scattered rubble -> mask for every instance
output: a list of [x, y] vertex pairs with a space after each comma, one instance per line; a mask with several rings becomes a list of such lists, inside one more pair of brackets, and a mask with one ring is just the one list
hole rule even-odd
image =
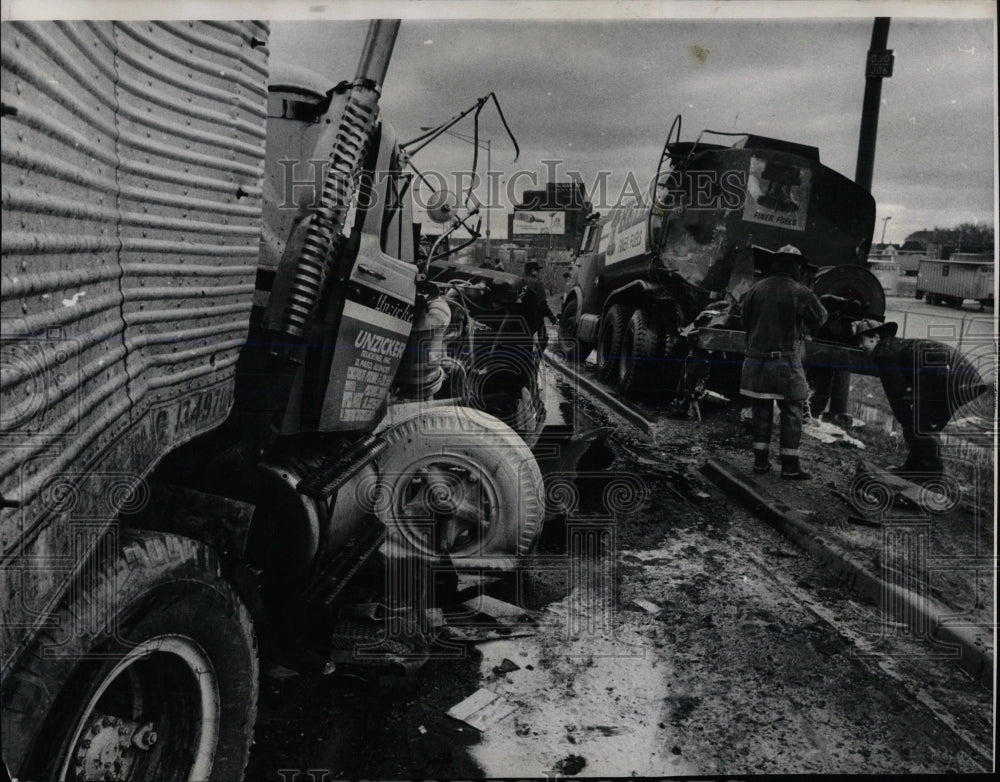
[[481, 688], [447, 711], [448, 716], [463, 722], [481, 733], [485, 731], [492, 725], [516, 711], [517, 707], [498, 694], [486, 688]]
[[803, 426], [803, 433], [826, 444], [835, 444], [847, 447], [851, 447], [861, 450], [865, 450], [866, 446], [862, 441], [850, 435], [841, 427], [833, 423], [812, 418], [806, 421]]
[[570, 776], [576, 775], [586, 767], [587, 763], [586, 759], [578, 755], [569, 755], [557, 763], [555, 767], [556, 771], [563, 775]]
[[652, 602], [641, 598], [636, 598], [632, 600], [633, 604], [654, 616], [660, 613], [664, 609]]
[[496, 675], [504, 675], [521, 669], [522, 668], [508, 658], [504, 658], [499, 666], [494, 666], [493, 671]]

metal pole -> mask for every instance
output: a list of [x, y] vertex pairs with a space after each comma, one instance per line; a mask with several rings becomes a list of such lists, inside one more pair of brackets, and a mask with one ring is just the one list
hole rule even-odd
[[[883, 77], [870, 75], [872, 64], [869, 60], [866, 72], [866, 84], [863, 102], [863, 107], [859, 137], [855, 182], [869, 191], [871, 190], [882, 82]], [[871, 59], [872, 52], [886, 51], [890, 17], [877, 17], [874, 22], [869, 55]], [[891, 63], [889, 72], [891, 75]]]
[[492, 260], [491, 245], [491, 240], [490, 219], [492, 206], [491, 199], [491, 181], [490, 177], [491, 167], [491, 139], [486, 139], [487, 149], [487, 170], [486, 175], [487, 193], [486, 216], [486, 256]]
[[297, 361], [302, 357], [292, 358], [291, 353], [302, 353], [306, 332], [312, 324], [315, 312], [330, 283], [330, 268], [336, 261], [335, 255], [353, 194], [355, 177], [362, 167], [364, 150], [374, 130], [381, 87], [388, 67], [399, 26], [399, 20], [374, 20], [370, 24], [352, 87], [342, 114], [341, 123], [330, 154], [330, 166], [322, 188], [318, 206], [313, 212], [302, 247], [292, 273], [289, 290], [283, 302], [274, 295], [268, 309], [273, 306], [277, 321], [272, 323], [270, 313], [265, 313], [265, 326], [276, 329], [292, 339], [279, 349], [289, 360]]
[[892, 219], [891, 216], [886, 216], [883, 220], [883, 226], [881, 239], [880, 243], [884, 248], [885, 242], [885, 234], [887, 222]]
[[380, 89], [384, 81], [396, 38], [399, 30], [400, 20], [382, 19], [370, 21], [366, 38], [355, 76], [356, 82], [365, 79], [373, 81]]

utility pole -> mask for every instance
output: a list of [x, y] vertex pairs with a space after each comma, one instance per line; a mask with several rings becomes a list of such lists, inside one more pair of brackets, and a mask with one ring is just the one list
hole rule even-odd
[[[894, 59], [893, 51], [886, 48], [890, 21], [890, 17], [877, 17], [874, 21], [870, 46], [867, 55], [865, 76], [866, 82], [859, 136], [855, 183], [871, 192], [881, 93], [882, 79], [891, 77]], [[847, 415], [850, 390], [850, 371], [837, 369], [834, 374], [829, 407], [830, 413]], [[887, 220], [883, 224], [883, 241], [885, 228]]]
[[890, 21], [890, 17], [877, 17], [874, 21], [871, 42], [867, 57], [866, 72], [866, 81], [859, 137], [855, 182], [871, 192], [882, 82], [883, 78], [891, 77], [894, 59], [893, 51], [886, 48]]

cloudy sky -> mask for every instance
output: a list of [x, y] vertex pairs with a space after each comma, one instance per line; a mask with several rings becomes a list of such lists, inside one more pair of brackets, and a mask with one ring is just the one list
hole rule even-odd
[[[682, 140], [693, 140], [702, 129], [756, 133], [817, 146], [824, 164], [853, 179], [864, 88], [864, 67], [876, 5], [860, 4], [869, 15], [856, 18], [764, 19], [770, 8], [761, 5], [758, 18], [575, 21], [569, 4], [554, 4], [568, 9], [563, 19], [439, 19], [403, 19], [383, 93], [382, 109], [404, 140], [417, 136], [420, 126], [441, 123], [493, 90], [522, 149], [518, 162], [494, 110], [483, 109], [481, 135], [492, 138], [494, 171], [537, 170], [539, 183], [546, 180], [544, 160], [560, 160], [559, 176], [578, 170], [588, 187], [603, 169], [611, 172], [609, 192], [616, 195], [630, 170], [642, 182], [653, 176], [666, 134], [676, 114], [683, 114]], [[884, 82], [872, 191], [879, 206], [875, 242], [888, 215], [887, 241], [899, 241], [918, 228], [994, 220], [995, 29], [992, 20], [892, 17], [888, 44], [895, 52], [894, 74]], [[273, 21], [272, 57], [317, 69], [335, 80], [352, 77], [366, 29], [364, 21]], [[463, 170], [471, 165], [471, 145], [442, 139], [419, 153], [414, 160], [422, 169]], [[782, 3], [781, 10], [823, 11], [824, 3]], [[471, 134], [471, 116], [455, 128]], [[501, 235], [495, 211], [493, 237]], [[741, 3], [745, 16], [754, 5]]]
[[[271, 58], [312, 68], [335, 82], [353, 76], [370, 16], [403, 17], [381, 105], [403, 140], [417, 136], [420, 126], [438, 124], [494, 91], [522, 148], [518, 162], [494, 110], [483, 109], [481, 134], [492, 139], [492, 168], [510, 178], [516, 171], [534, 171], [541, 185], [546, 179], [544, 160], [560, 160], [559, 177], [576, 170], [588, 186], [606, 170], [611, 196], [616, 195], [630, 172], [639, 182], [651, 179], [670, 124], [679, 112], [683, 117], [682, 140], [693, 140], [700, 131], [752, 132], [816, 146], [825, 164], [853, 179], [864, 85], [864, 67], [874, 15], [891, 16], [888, 45], [895, 53], [894, 75], [884, 83], [872, 190], [878, 205], [875, 242], [879, 240], [884, 217], [890, 217], [885, 238], [894, 242], [921, 228], [995, 219], [996, 4], [982, 0], [909, 0], [905, 2], [814, 0], [703, 2], [482, 2], [324, 2], [320, 0], [253, 0], [170, 3], [135, 0], [0, 0], [4, 18], [271, 18]], [[416, 155], [415, 163], [424, 170], [466, 170], [471, 164], [471, 145], [443, 138]], [[504, 220], [494, 212], [493, 235], [499, 238]], [[471, 116], [455, 128], [470, 134]]]

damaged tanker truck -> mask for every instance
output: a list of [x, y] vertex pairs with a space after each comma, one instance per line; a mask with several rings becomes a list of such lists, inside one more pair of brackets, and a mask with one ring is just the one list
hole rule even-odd
[[[663, 400], [699, 394], [708, 382], [730, 391], [738, 377], [742, 348], [738, 301], [755, 280], [754, 246], [774, 250], [792, 243], [820, 269], [813, 281], [815, 293], [845, 299], [853, 316], [883, 319], [886, 299], [880, 283], [865, 267], [875, 221], [875, 203], [869, 192], [822, 164], [817, 148], [750, 134], [716, 134], [706, 130], [693, 142], [680, 142], [681, 122], [678, 115], [671, 128], [645, 205], [614, 209], [606, 217], [595, 216], [584, 232], [573, 278], [563, 300], [559, 323], [561, 349], [567, 357], [581, 359], [596, 348], [597, 374], [627, 395], [645, 387], [657, 389]], [[738, 136], [730, 146], [702, 141], [704, 135]], [[728, 333], [725, 340], [714, 329]]]
[[2, 748], [10, 772], [25, 779], [235, 780], [243, 774], [253, 736], [260, 661], [321, 672], [362, 641], [391, 662], [406, 657], [408, 635], [385, 640], [382, 627], [344, 629], [340, 600], [352, 575], [374, 554], [425, 568], [509, 568], [532, 549], [545, 515], [542, 475], [532, 450], [543, 422], [535, 357], [513, 283], [506, 275], [455, 277], [420, 261], [410, 182], [392, 127], [378, 115], [378, 98], [399, 23], [372, 22], [355, 80], [341, 83], [269, 63], [268, 26], [262, 23], [58, 23], [3, 24], [3, 447], [0, 464], [2, 499]]

